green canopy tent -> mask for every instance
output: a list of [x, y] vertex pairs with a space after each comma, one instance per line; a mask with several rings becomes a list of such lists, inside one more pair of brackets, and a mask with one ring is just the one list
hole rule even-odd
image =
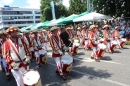
[[73, 14], [65, 18], [60, 22], [58, 24], [60, 25], [68, 23], [73, 22], [73, 19], [77, 18], [79, 16], [75, 14]]
[[78, 15], [79, 17], [90, 13], [91, 12], [86, 11]]
[[58, 25], [59, 22], [64, 21], [62, 20], [66, 18], [64, 17], [62, 17], [58, 19], [50, 22], [50, 23], [46, 25], [48, 26], [54, 26]]
[[32, 30], [30, 29], [34, 27], [35, 25], [36, 27], [36, 24], [32, 24], [34, 25], [31, 25], [25, 28], [27, 29], [24, 30]]

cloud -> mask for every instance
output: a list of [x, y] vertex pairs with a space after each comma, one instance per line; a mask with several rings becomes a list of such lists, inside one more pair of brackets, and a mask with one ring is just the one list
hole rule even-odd
[[4, 5], [8, 5], [12, 4], [14, 0], [0, 0], [0, 7], [3, 7]]
[[24, 7], [22, 8], [31, 8], [40, 9], [40, 0], [26, 0], [26, 3], [29, 5]]
[[62, 2], [65, 7], [69, 8], [70, 4], [69, 5], [69, 0], [63, 0], [63, 2]]

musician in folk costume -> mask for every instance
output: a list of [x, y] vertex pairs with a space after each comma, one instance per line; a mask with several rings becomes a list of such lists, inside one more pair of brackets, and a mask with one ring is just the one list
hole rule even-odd
[[119, 38], [121, 37], [119, 32], [119, 28], [121, 27], [117, 26], [116, 25], [114, 32], [114, 37], [117, 42], [118, 45], [120, 49], [123, 49], [125, 42], [124, 42]]
[[82, 28], [81, 35], [82, 33], [82, 38], [81, 45], [84, 45], [84, 49], [90, 50], [88, 49], [90, 49], [89, 45], [88, 36], [88, 32], [87, 27], [83, 22]]
[[12, 73], [16, 81], [17, 85], [18, 86], [24, 86], [24, 84], [22, 80], [22, 75], [25, 71], [26, 72], [27, 69], [29, 69], [28, 65], [30, 62], [30, 52], [29, 48], [24, 40], [24, 38], [20, 38], [17, 36], [18, 30], [18, 28], [16, 27], [11, 27], [6, 30], [6, 31], [10, 38], [7, 39], [4, 43], [2, 47], [2, 54], [4, 58], [10, 67]]
[[45, 45], [43, 46], [46, 50], [47, 52], [47, 43], [49, 40], [48, 34], [46, 30], [43, 30], [42, 35], [42, 36], [44, 39], [44, 43], [43, 44]]
[[69, 26], [66, 30], [69, 35], [71, 41], [73, 41], [74, 35], [71, 28]]
[[89, 29], [90, 29], [89, 34], [88, 32], [88, 36], [90, 43], [89, 41], [89, 46], [90, 46], [92, 50], [93, 48], [93, 51], [91, 55], [91, 59], [93, 59], [94, 58], [96, 62], [100, 62], [99, 58], [98, 57], [98, 52], [96, 40], [96, 36], [95, 32], [96, 26], [95, 25], [91, 25]]
[[0, 34], [0, 62], [2, 70], [5, 71], [7, 80], [10, 80], [10, 76], [9, 67], [7, 63], [3, 57], [2, 54], [2, 46], [5, 41], [6, 41], [7, 37], [5, 36], [7, 36], [5, 31], [3, 30]]
[[107, 47], [106, 47], [110, 54], [111, 52], [112, 54], [111, 46], [111, 42], [110, 37], [111, 39], [111, 33], [110, 33], [108, 25], [104, 25], [103, 29], [104, 28], [103, 34], [104, 40], [104, 41]]
[[45, 47], [44, 46], [45, 41], [46, 41], [44, 37], [43, 39], [43, 35], [41, 31], [38, 31], [37, 38], [38, 47], [39, 53], [39, 58], [37, 58], [37, 62], [40, 64], [46, 64], [47, 60], [47, 52]]
[[30, 38], [31, 42], [31, 46], [32, 46], [34, 50], [34, 54], [36, 58], [37, 67], [41, 67], [41, 65], [38, 59], [39, 59], [40, 55], [39, 52], [40, 44], [39, 46], [37, 41], [38, 39], [38, 33], [39, 32], [35, 31], [31, 33]]
[[77, 29], [77, 35], [80, 40], [82, 38], [81, 29], [79, 26]]
[[66, 80], [66, 77], [64, 75], [62, 70], [61, 57], [63, 54], [63, 49], [65, 49], [66, 48], [64, 44], [63, 43], [62, 39], [57, 35], [58, 32], [57, 27], [52, 27], [51, 30], [52, 36], [50, 38], [50, 44], [52, 48], [53, 52], [52, 50], [52, 57], [54, 58], [57, 65], [57, 68], [56, 73], [59, 73], [62, 79], [65, 80]]

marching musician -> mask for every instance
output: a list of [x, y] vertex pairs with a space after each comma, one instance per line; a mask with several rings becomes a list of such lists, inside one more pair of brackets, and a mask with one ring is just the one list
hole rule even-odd
[[47, 52], [47, 43], [49, 40], [48, 41], [49, 38], [46, 30], [43, 30], [42, 35], [44, 36], [42, 36], [44, 39], [44, 43], [43, 44], [45, 45], [43, 46], [46, 50]]
[[22, 80], [22, 74], [27, 71], [28, 68], [29, 70], [28, 65], [30, 62], [30, 56], [31, 54], [29, 48], [24, 40], [24, 38], [19, 38], [17, 35], [18, 31], [18, 27], [12, 26], [14, 27], [9, 27], [6, 31], [6, 32], [9, 36], [10, 38], [7, 39], [4, 43], [2, 47], [2, 54], [4, 58], [8, 64], [11, 70], [12, 74], [14, 77], [17, 83], [17, 86], [24, 86], [24, 84]]
[[64, 44], [63, 43], [62, 38], [61, 40], [60, 36], [57, 35], [58, 32], [57, 27], [52, 27], [51, 30], [52, 36], [50, 38], [50, 44], [52, 48], [53, 52], [52, 50], [52, 57], [54, 58], [57, 65], [57, 68], [56, 73], [60, 73], [59, 74], [63, 80], [64, 80], [68, 79], [64, 76], [62, 69], [61, 61], [61, 57], [63, 54], [63, 47], [65, 49], [66, 48]]
[[85, 44], [85, 40], [87, 40], [88, 34], [87, 26], [84, 24], [82, 26], [82, 32], [81, 30], [82, 38], [81, 45], [84, 45]]
[[91, 59], [95, 59], [96, 62], [100, 62], [100, 59], [99, 61], [97, 50], [98, 52], [97, 47], [96, 40], [96, 36], [95, 32], [96, 26], [95, 25], [91, 25], [89, 29], [90, 29], [89, 34], [88, 32], [88, 36], [90, 43], [89, 42], [91, 49], [92, 47], [93, 51], [91, 55]]
[[115, 39], [116, 40], [118, 45], [120, 49], [123, 49], [124, 44], [125, 43], [121, 41], [120, 36], [121, 36], [119, 32], [119, 28], [121, 27], [117, 26], [116, 26], [114, 31], [114, 35]]
[[1, 66], [3, 70], [4, 72], [5, 70], [7, 80], [10, 80], [10, 76], [9, 67], [2, 55], [2, 46], [5, 41], [6, 41], [7, 37], [5, 36], [7, 36], [5, 31], [3, 29], [2, 32], [0, 34], [0, 40], [1, 38], [0, 43], [0, 60]]
[[111, 40], [109, 39], [111, 36], [111, 34], [108, 28], [109, 28], [108, 25], [104, 25], [103, 29], [104, 28], [103, 34], [104, 40], [104, 41], [107, 47], [107, 50], [110, 52], [108, 53], [112, 53], [111, 46]]
[[79, 26], [77, 29], [77, 35], [80, 40], [82, 38], [81, 29]]

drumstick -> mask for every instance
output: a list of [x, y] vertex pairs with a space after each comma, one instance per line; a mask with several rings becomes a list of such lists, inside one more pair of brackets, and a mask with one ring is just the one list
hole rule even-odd
[[[27, 72], [26, 70], [23, 74], [23, 72], [19, 70], [22, 75], [23, 75]], [[24, 76], [27, 80], [31, 80], [25, 76]]]

